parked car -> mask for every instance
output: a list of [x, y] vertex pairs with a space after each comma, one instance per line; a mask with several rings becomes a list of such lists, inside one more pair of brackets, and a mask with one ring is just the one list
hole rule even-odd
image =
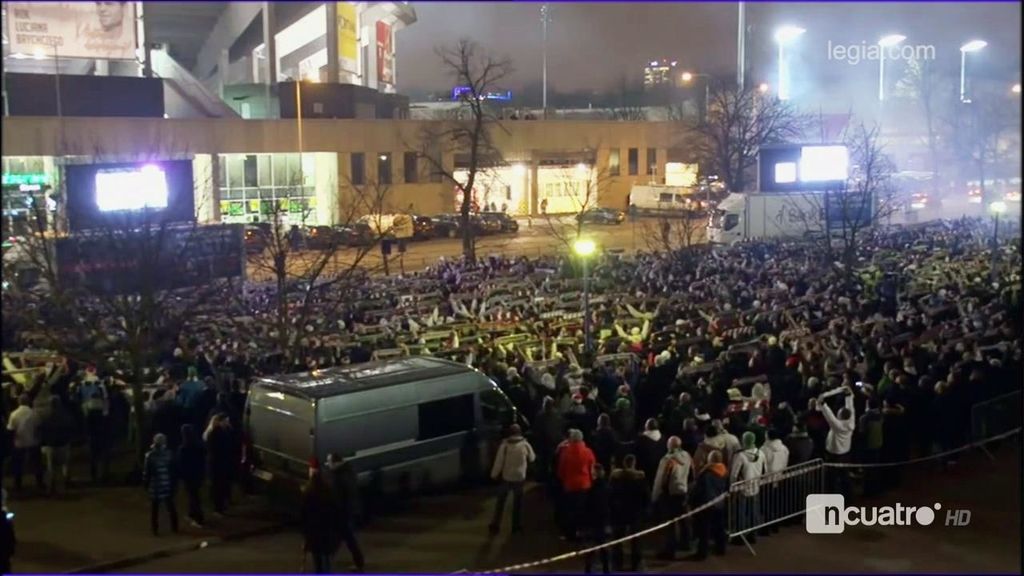
[[437, 237], [434, 220], [432, 218], [425, 216], [413, 216], [413, 224], [414, 228], [413, 237], [414, 240], [425, 240]]
[[257, 223], [255, 224], [246, 224], [244, 234], [244, 245], [247, 254], [257, 254], [262, 253], [270, 241], [271, 227], [269, 223]]
[[518, 232], [519, 226], [516, 220], [504, 212], [481, 212], [480, 216], [484, 221], [487, 230], [495, 233]]
[[342, 228], [323, 225], [311, 226], [305, 229], [305, 244], [308, 249], [313, 250], [325, 250], [345, 245], [346, 239]]
[[[461, 236], [461, 215], [456, 213], [454, 214], [444, 214], [434, 217], [435, 226], [440, 228], [439, 233], [449, 238], [456, 238]], [[479, 236], [491, 233], [487, 228], [483, 219], [478, 215], [474, 214], [470, 214], [469, 218], [475, 235]]]
[[581, 223], [608, 224], [622, 224], [625, 219], [625, 213], [621, 211], [609, 208], [591, 208], [577, 215], [576, 219]]

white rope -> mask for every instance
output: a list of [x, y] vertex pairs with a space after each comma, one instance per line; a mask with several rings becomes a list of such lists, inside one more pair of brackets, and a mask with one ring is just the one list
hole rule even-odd
[[991, 437], [984, 440], [965, 445], [958, 448], [935, 454], [903, 461], [879, 463], [852, 463], [826, 462], [823, 466], [837, 468], [876, 468], [907, 465], [939, 459], [947, 456], [974, 448], [979, 447], [991, 442], [1007, 438], [1020, 433], [1022, 429], [1019, 427], [1008, 432]]

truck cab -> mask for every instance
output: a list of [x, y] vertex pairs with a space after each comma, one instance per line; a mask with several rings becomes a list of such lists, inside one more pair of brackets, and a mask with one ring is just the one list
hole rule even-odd
[[709, 212], [708, 239], [712, 244], [733, 244], [743, 239], [744, 233], [742, 224], [746, 205], [744, 195], [732, 193]]

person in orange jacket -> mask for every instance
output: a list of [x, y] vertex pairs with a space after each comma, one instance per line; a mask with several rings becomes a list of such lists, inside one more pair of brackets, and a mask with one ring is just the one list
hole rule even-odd
[[565, 539], [572, 541], [576, 540], [587, 495], [593, 483], [592, 472], [596, 459], [592, 451], [584, 442], [582, 432], [577, 429], [569, 429], [568, 439], [558, 452], [557, 475], [562, 488], [561, 499], [563, 526], [561, 526]]

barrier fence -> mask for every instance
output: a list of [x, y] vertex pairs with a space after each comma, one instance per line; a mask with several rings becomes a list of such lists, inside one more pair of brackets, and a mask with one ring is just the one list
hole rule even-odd
[[[874, 463], [844, 463], [826, 462], [818, 459], [792, 466], [781, 471], [755, 479], [734, 483], [728, 492], [701, 506], [641, 531], [598, 545], [530, 562], [506, 566], [498, 569], [483, 571], [464, 569], [452, 573], [500, 574], [521, 571], [571, 559], [623, 544], [633, 539], [644, 537], [674, 525], [678, 522], [689, 522], [692, 517], [725, 500], [727, 507], [727, 536], [743, 539], [750, 552], [756, 554], [745, 537], [753, 532], [795, 521], [806, 513], [806, 496], [826, 492], [826, 468], [875, 468], [905, 465], [940, 459], [952, 454], [978, 448], [1019, 434], [1021, 429], [1019, 425], [1013, 429], [967, 444], [956, 449], [900, 462]], [[979, 413], [996, 419], [991, 414], [1004, 414], [1005, 410], [1013, 409], [1014, 395], [1019, 409], [1020, 393], [1015, 392], [975, 406]], [[1016, 417], [1019, 424], [1019, 410]]]
[[734, 483], [730, 488], [728, 506], [727, 531], [730, 537], [744, 538], [747, 534], [794, 520], [804, 514], [807, 495], [825, 492], [825, 467], [822, 459], [814, 459], [762, 477]]
[[972, 441], [977, 441], [1006, 433], [1015, 429], [1020, 429], [1022, 424], [1021, 403], [1021, 391], [1016, 391], [973, 405], [971, 412], [971, 435]]

